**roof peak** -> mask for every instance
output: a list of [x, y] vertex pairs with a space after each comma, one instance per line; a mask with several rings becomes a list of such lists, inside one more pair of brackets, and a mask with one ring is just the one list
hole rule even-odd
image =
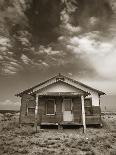
[[78, 81], [68, 77], [60, 73], [57, 74], [57, 75], [47, 80], [42, 82], [37, 85], [35, 85], [35, 86], [21, 92], [15, 95], [17, 96], [21, 96], [23, 94], [31, 91], [37, 87], [38, 87], [45, 84], [46, 83], [52, 80], [56, 79], [56, 82], [60, 81], [64, 81], [66, 79], [76, 84], [82, 85], [82, 86], [87, 88], [90, 89], [91, 89], [98, 92], [100, 95], [104, 95], [105, 93], [96, 89], [93, 88]]
[[59, 78], [61, 76], [63, 75], [60, 73], [58, 73]]

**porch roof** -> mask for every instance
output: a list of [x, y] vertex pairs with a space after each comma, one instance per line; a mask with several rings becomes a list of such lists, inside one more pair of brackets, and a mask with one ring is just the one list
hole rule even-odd
[[45, 93], [41, 93], [37, 95], [41, 97], [44, 96], [57, 96], [55, 97], [60, 96], [64, 96], [68, 97], [69, 95], [69, 97], [76, 96], [86, 95], [84, 96], [91, 95], [87, 92], [78, 93], [76, 92], [49, 92]]

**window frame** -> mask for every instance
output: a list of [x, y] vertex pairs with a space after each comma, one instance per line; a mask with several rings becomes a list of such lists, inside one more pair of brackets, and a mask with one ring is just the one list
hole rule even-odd
[[[47, 99], [46, 102], [46, 115], [48, 116], [52, 115], [50, 116], [54, 116], [56, 113], [56, 108], [55, 99]], [[52, 114], [48, 113], [47, 112], [47, 101], [51, 101], [50, 100], [55, 102], [53, 102], [54, 104], [54, 113], [50, 113]]]
[[[84, 106], [87, 107], [92, 107], [92, 102], [92, 98], [85, 98], [84, 102], [85, 102]], [[86, 100], [90, 100], [91, 102], [90, 103], [91, 105], [86, 105]]]
[[[90, 98], [85, 98], [85, 100], [91, 100], [90, 101], [90, 105], [86, 105], [86, 103], [84, 104], [85, 108], [85, 115], [88, 116], [92, 116], [93, 115], [92, 102], [92, 97], [88, 97]], [[86, 113], [86, 109], [88, 109], [87, 112], [89, 109], [90, 114]], [[86, 102], [87, 101], [85, 101], [85, 102]]]
[[28, 107], [27, 110], [27, 115], [35, 115], [35, 113], [34, 114], [30, 114], [29, 111], [29, 109], [34, 109], [35, 112], [35, 108], [36, 107]]

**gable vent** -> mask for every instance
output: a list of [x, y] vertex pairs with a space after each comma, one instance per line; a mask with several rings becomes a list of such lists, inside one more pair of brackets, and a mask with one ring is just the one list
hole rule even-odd
[[60, 72], [56, 78], [56, 81], [64, 81], [65, 79], [61, 74]]

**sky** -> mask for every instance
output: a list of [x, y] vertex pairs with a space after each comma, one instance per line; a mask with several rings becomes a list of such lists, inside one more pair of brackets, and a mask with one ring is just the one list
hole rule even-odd
[[115, 31], [116, 23], [116, 0], [69, 0], [28, 0], [13, 0], [11, 5], [1, 1], [0, 4], [0, 15], [1, 13], [0, 22], [0, 109], [19, 109], [20, 105], [20, 99], [13, 95], [19, 92], [35, 85], [42, 81], [46, 80], [51, 77], [54, 76], [60, 72], [61, 73], [84, 83], [92, 87], [100, 90], [106, 93], [107, 97], [102, 97], [102, 107], [109, 106], [107, 98], [109, 97], [111, 107], [115, 107], [116, 93], [116, 29]]

